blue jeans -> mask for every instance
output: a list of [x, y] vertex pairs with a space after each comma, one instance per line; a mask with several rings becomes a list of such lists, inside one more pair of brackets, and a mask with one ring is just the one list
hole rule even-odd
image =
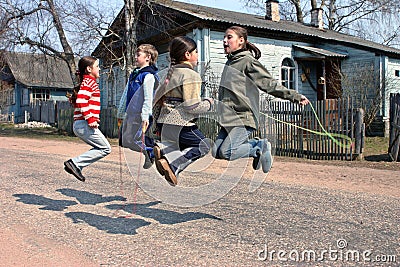
[[86, 143], [93, 147], [93, 148], [77, 157], [71, 159], [77, 167], [81, 170], [85, 167], [101, 159], [111, 153], [111, 146], [106, 138], [98, 128], [90, 128], [86, 120], [78, 120], [74, 122], [73, 127], [74, 134]]
[[262, 140], [252, 139], [248, 139], [249, 135], [256, 129], [249, 127], [231, 127], [227, 128], [221, 128], [218, 134], [215, 142], [213, 148], [212, 153], [213, 157], [219, 159], [223, 159], [231, 161], [241, 158], [255, 157], [257, 156], [256, 151], [261, 150], [262, 146]]
[[140, 152], [146, 150], [150, 152], [150, 157], [154, 157], [153, 155], [154, 139], [150, 138], [148, 135], [153, 122], [152, 116], [149, 117], [149, 125], [145, 133], [144, 140], [144, 145], [142, 139], [142, 121], [139, 113], [136, 117], [126, 117], [123, 122], [120, 128], [119, 135], [119, 146], [129, 148], [134, 151]]

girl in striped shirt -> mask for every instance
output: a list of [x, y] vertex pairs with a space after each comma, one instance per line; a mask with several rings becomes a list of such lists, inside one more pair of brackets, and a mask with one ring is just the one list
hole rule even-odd
[[79, 76], [81, 82], [77, 94], [75, 91], [70, 100], [74, 107], [74, 119], [73, 130], [76, 136], [77, 136], [92, 147], [90, 150], [74, 158], [68, 160], [64, 162], [64, 169], [81, 181], [85, 181], [85, 178], [82, 174], [82, 169], [108, 155], [111, 151], [111, 147], [108, 141], [98, 128], [100, 120], [99, 118], [100, 112], [100, 91], [96, 79], [99, 78], [99, 62], [96, 58], [89, 56], [85, 56], [79, 60], [78, 66]]

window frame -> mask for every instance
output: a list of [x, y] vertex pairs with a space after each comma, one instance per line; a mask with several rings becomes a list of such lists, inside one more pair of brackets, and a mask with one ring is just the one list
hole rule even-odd
[[[286, 88], [291, 89], [298, 91], [297, 74], [297, 66], [296, 62], [290, 57], [286, 57], [282, 59], [281, 66], [280, 77], [281, 75], [281, 84], [286, 87]], [[290, 62], [290, 67], [289, 65], [285, 65], [285, 62]]]

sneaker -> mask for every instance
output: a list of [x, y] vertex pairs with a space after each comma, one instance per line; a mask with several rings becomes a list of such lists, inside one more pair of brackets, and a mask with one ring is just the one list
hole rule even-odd
[[143, 150], [144, 158], [144, 163], [143, 167], [144, 169], [148, 169], [153, 165], [154, 159], [153, 160], [150, 156], [150, 152], [146, 150], [144, 152]]
[[263, 150], [261, 155], [260, 158], [261, 163], [263, 172], [266, 173], [268, 173], [272, 167], [273, 159], [271, 151], [271, 143], [267, 141], [266, 140], [263, 146]]
[[252, 166], [254, 170], [258, 170], [261, 166], [260, 162], [261, 154], [262, 154], [260, 150], [257, 150], [256, 153], [256, 157], [254, 157], [252, 164]]
[[173, 186], [177, 185], [178, 182], [176, 176], [174, 172], [170, 166], [166, 159], [160, 159], [159, 162], [163, 170], [165, 177], [165, 178], [169, 184]]
[[159, 146], [155, 145], [153, 148], [153, 151], [155, 159], [155, 163], [157, 171], [163, 176], [164, 176], [164, 170], [160, 162], [161, 158], [162, 160], [161, 150]]
[[83, 182], [85, 181], [85, 177], [82, 174], [80, 170], [74, 163], [71, 158], [69, 160], [64, 162], [64, 170], [69, 173], [73, 175], [79, 180]]

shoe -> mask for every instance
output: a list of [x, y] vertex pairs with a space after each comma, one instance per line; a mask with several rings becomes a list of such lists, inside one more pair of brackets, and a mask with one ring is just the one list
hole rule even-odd
[[85, 177], [82, 174], [80, 170], [74, 163], [71, 158], [69, 160], [64, 162], [64, 170], [73, 175], [79, 180], [83, 182], [85, 181]]
[[259, 150], [257, 150], [256, 153], [256, 157], [254, 157], [252, 164], [252, 166], [254, 170], [258, 170], [261, 167], [260, 160], [262, 152]]
[[143, 150], [144, 158], [144, 163], [143, 167], [144, 169], [148, 169], [153, 165], [154, 159], [150, 158], [150, 156], [149, 151], [145, 150], [144, 152]]
[[272, 167], [273, 159], [271, 152], [271, 143], [267, 141], [266, 140], [263, 146], [263, 150], [261, 155], [260, 158], [261, 163], [263, 172], [266, 173], [268, 173]]
[[162, 167], [164, 171], [165, 178], [169, 184], [173, 186], [177, 185], [178, 182], [176, 176], [170, 166], [166, 159], [160, 159], [159, 162]]
[[155, 159], [155, 163], [157, 171], [163, 176], [164, 176], [164, 170], [160, 162], [161, 158], [162, 160], [161, 150], [159, 146], [155, 145], [153, 148], [153, 151]]

